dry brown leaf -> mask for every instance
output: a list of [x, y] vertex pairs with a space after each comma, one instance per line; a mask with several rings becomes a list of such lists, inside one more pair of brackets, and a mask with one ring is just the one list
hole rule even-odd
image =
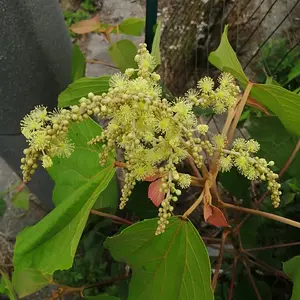
[[100, 20], [99, 16], [96, 16], [90, 19], [81, 21], [76, 23], [71, 26], [70, 25], [70, 30], [75, 33], [80, 34], [84, 34], [98, 30], [101, 26]]

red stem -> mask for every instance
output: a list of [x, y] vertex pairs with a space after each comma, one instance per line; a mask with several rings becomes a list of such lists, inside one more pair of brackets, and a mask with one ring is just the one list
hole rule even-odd
[[270, 272], [275, 274], [277, 276], [284, 277], [282, 278], [289, 279], [287, 275], [281, 271], [276, 269], [262, 261], [258, 259], [253, 255], [249, 253], [247, 253], [244, 249], [244, 253], [249, 256], [252, 260], [250, 262], [254, 264], [255, 264], [261, 268], [266, 270]]
[[290, 243], [280, 244], [269, 246], [254, 248], [246, 249], [244, 250], [248, 252], [257, 251], [261, 251], [271, 249], [273, 249], [287, 247], [295, 246], [300, 245], [300, 242], [292, 242]]
[[229, 232], [224, 230], [223, 232], [221, 241], [219, 254], [216, 267], [215, 270], [212, 281], [212, 290], [214, 291], [216, 287], [219, 274], [222, 263], [223, 256], [225, 243], [226, 241], [227, 235], [228, 237]]
[[91, 210], [90, 213], [96, 215], [104, 217], [109, 218], [118, 222], [129, 225], [131, 225], [135, 223], [131, 221], [114, 215], [109, 214], [99, 211], [95, 210]]
[[247, 274], [251, 282], [252, 286], [254, 290], [258, 300], [262, 300], [262, 299], [259, 292], [256, 284], [252, 276], [251, 271], [245, 260], [243, 258], [243, 263], [245, 267], [246, 271]]
[[231, 300], [233, 296], [233, 292], [235, 281], [236, 269], [238, 260], [238, 256], [235, 256], [234, 259], [232, 272], [232, 276], [231, 281], [230, 288], [228, 296], [228, 300]]

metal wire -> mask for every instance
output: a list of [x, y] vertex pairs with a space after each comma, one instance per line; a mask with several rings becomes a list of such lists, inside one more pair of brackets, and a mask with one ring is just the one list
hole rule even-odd
[[266, 0], [262, 0], [261, 2], [254, 11], [249, 17], [245, 23], [247, 24], [251, 21], [253, 17], [260, 8], [264, 2]]
[[[225, 17], [223, 17], [223, 21], [227, 19], [229, 16], [234, 10], [237, 6], [239, 2], [239, 0], [236, 0], [236, 1]], [[242, 9], [241, 11], [245, 11], [245, 10], [247, 7], [253, 0], [249, 0]]]
[[[277, 0], [275, 0], [269, 8], [261, 20], [254, 29], [251, 33], [250, 35], [244, 43], [242, 47], [241, 47], [237, 53], [238, 54], [242, 53], [241, 52], [247, 44], [252, 37], [256, 32], [267, 16], [272, 9], [274, 5], [279, 1]], [[262, 5], [263, 1], [262, 1], [259, 7]]]
[[[249, 61], [245, 64], [244, 69], [246, 69], [262, 48], [268, 41], [272, 36], [285, 21], [289, 16], [289, 15], [296, 7], [299, 4], [300, 0], [298, 0], [292, 7], [288, 12], [284, 18], [281, 21], [270, 34], [260, 46], [252, 56]], [[276, 2], [278, 0], [274, 1]]]
[[[296, 42], [284, 55], [278, 63], [274, 69], [274, 70], [275, 75], [277, 70], [283, 62], [289, 55], [292, 52], [300, 45], [300, 42], [294, 32], [293, 30], [293, 35], [294, 39]], [[293, 19], [290, 14], [290, 12], [288, 13], [289, 15], [289, 20], [293, 27], [295, 27], [294, 24]]]
[[299, 42], [298, 43], [293, 46], [293, 47], [289, 49], [278, 63], [274, 69], [274, 73], [276, 74], [276, 72], [279, 67], [289, 54], [292, 52], [300, 45]]

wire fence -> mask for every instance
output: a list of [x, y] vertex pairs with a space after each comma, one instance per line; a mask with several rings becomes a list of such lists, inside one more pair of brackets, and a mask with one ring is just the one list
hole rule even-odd
[[[296, 58], [300, 59], [300, 0], [198, 0], [163, 0], [165, 8], [172, 7], [171, 12], [171, 20], [172, 15], [178, 17], [175, 12], [182, 11], [180, 19], [182, 14], [190, 15], [191, 7], [194, 8], [197, 1], [203, 12], [202, 17], [196, 20], [198, 31], [194, 38], [195, 46], [192, 50], [187, 47], [177, 47], [183, 40], [179, 33], [176, 41], [172, 41], [171, 50], [166, 52], [166, 61], [170, 57], [174, 57], [174, 48], [181, 52], [181, 56], [186, 58], [179, 63], [183, 64], [182, 68], [177, 67], [169, 82], [175, 82], [175, 87], [181, 86], [182, 91], [187, 88], [180, 85], [181, 81], [188, 82], [193, 78], [194, 80], [205, 75], [213, 75], [213, 68], [207, 59], [210, 52], [216, 49], [220, 41], [220, 37], [226, 24], [229, 24], [229, 40], [240, 60], [244, 69], [253, 81], [262, 81], [270, 76], [277, 78], [282, 73], [282, 69], [294, 64]], [[175, 25], [174, 31], [177, 31], [176, 26], [181, 26], [172, 20]], [[201, 7], [202, 2], [206, 2], [205, 8]], [[265, 76], [257, 76], [259, 72]], [[168, 39], [163, 42], [169, 44]], [[176, 79], [180, 76], [180, 81]]]
[[[264, 82], [270, 77], [283, 82], [288, 73], [295, 63], [295, 59], [300, 61], [300, 0], [208, 0], [204, 9], [201, 20], [197, 20], [200, 31], [195, 37], [195, 49], [183, 48], [181, 55], [185, 58], [179, 61], [183, 64], [182, 68], [177, 67], [173, 74], [168, 67], [166, 74], [172, 73], [168, 81], [171, 91], [179, 95], [185, 92], [187, 88], [195, 86], [195, 81], [206, 75], [214, 77], [216, 73], [215, 69], [207, 59], [210, 52], [216, 49], [219, 44], [221, 35], [227, 23], [229, 27], [229, 40], [235, 51], [246, 73], [252, 81]], [[188, 14], [193, 0], [165, 0], [168, 5], [172, 6], [174, 15], [180, 8], [182, 14]], [[220, 132], [219, 123], [223, 121], [212, 116], [205, 121], [213, 127], [215, 132]], [[181, 37], [171, 43], [171, 49], [183, 39]], [[166, 53], [165, 59], [168, 60], [168, 55], [172, 57], [174, 52], [170, 51]], [[244, 136], [245, 132], [239, 130], [239, 135]], [[180, 85], [183, 81], [188, 84]], [[170, 43], [167, 39], [163, 43]], [[176, 58], [175, 64], [179, 64]], [[300, 85], [300, 78], [298, 84]]]
[[[266, 75], [275, 77], [277, 72], [284, 63], [289, 59], [291, 55], [300, 57], [300, 50], [299, 46], [300, 38], [300, 4], [300, 0], [250, 0], [220, 1], [212, 0], [207, 4], [211, 7], [208, 8], [207, 27], [208, 34], [215, 35], [217, 31], [212, 29], [219, 26], [219, 32], [222, 32], [225, 24], [229, 24], [229, 38], [245, 70], [251, 72], [260, 61], [263, 66]], [[268, 57], [272, 54], [265, 50], [268, 46], [272, 47], [272, 41], [282, 41], [281, 47], [275, 57]], [[210, 16], [214, 10], [220, 10], [216, 18], [212, 19]], [[211, 66], [207, 62], [206, 69], [206, 74], [210, 73]], [[214, 49], [207, 43], [207, 54]], [[271, 58], [272, 64], [268, 65]], [[211, 42], [212, 37], [208, 38]], [[223, 16], [219, 19], [220, 14]]]

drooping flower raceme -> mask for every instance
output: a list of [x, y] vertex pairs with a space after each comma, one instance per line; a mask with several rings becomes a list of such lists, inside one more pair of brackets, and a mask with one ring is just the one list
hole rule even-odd
[[244, 176], [250, 180], [260, 180], [268, 182], [268, 189], [271, 193], [271, 198], [274, 208], [278, 207], [280, 203], [280, 199], [281, 191], [279, 192], [280, 184], [275, 181], [278, 179], [278, 175], [269, 168], [275, 165], [273, 161], [268, 162], [264, 159], [253, 155], [258, 152], [260, 147], [257, 141], [251, 139], [247, 141], [241, 138], [237, 138], [233, 143], [233, 146], [231, 150], [227, 150], [221, 149], [221, 156], [219, 162], [219, 168], [223, 171], [229, 171], [234, 165], [239, 172]]
[[109, 91], [100, 95], [95, 95], [91, 93], [80, 99], [78, 105], [71, 106], [70, 109], [56, 110], [52, 113], [48, 113], [45, 107], [37, 107], [21, 121], [22, 132], [29, 143], [29, 148], [24, 150], [25, 157], [21, 159], [24, 181], [28, 181], [36, 168], [38, 159], [42, 161], [42, 165], [46, 168], [51, 167], [53, 156], [69, 157], [74, 149], [72, 142], [68, 140], [67, 134], [70, 122], [80, 122], [92, 116], [109, 119], [109, 123], [100, 136], [94, 137], [88, 144], [104, 142], [104, 147], [99, 156], [99, 162], [103, 165], [112, 151], [117, 147], [123, 149], [126, 166], [125, 182], [120, 203], [120, 209], [124, 208], [137, 181], [142, 181], [154, 175], [161, 177], [161, 186], [160, 190], [165, 196], [159, 209], [157, 234], [163, 233], [182, 189], [189, 187], [191, 183], [191, 176], [187, 174], [178, 174], [177, 165], [188, 157], [192, 158], [199, 169], [203, 165], [205, 156], [212, 156], [215, 148], [222, 152], [219, 163], [220, 171], [228, 171], [233, 165], [245, 176], [251, 180], [258, 178], [268, 181], [272, 194], [275, 207], [279, 203], [277, 198], [278, 185], [275, 181], [275, 174], [267, 167], [272, 165], [256, 157], [250, 157], [250, 153], [255, 153], [259, 146], [255, 141], [236, 141], [231, 152], [225, 152], [226, 138], [220, 135], [215, 136], [212, 144], [204, 137], [208, 130], [208, 126], [203, 124], [198, 125], [193, 109], [197, 106], [204, 108], [210, 107], [217, 113], [222, 113], [235, 104], [240, 91], [230, 74], [224, 73], [218, 78], [219, 86], [215, 89], [213, 79], [206, 77], [200, 80], [196, 90], [189, 90], [184, 97], [177, 98], [173, 103], [162, 97], [162, 90], [159, 84], [160, 76], [153, 71], [155, 67], [155, 60], [146, 49], [146, 44], [141, 44], [135, 59], [139, 69], [127, 69], [124, 74], [116, 74], [111, 77]]

